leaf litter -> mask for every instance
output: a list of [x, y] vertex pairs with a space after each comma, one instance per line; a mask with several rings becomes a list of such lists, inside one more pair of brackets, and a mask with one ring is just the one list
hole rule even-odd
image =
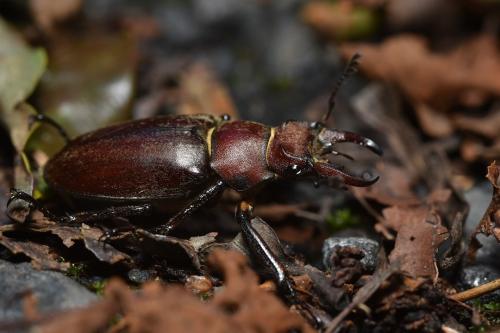
[[[450, 47], [436, 48], [433, 40], [419, 35], [393, 34], [377, 44], [346, 42], [338, 47], [344, 58], [356, 51], [363, 53], [362, 72], [374, 80], [353, 97], [353, 109], [362, 127], [375, 131], [376, 141], [385, 143], [386, 158], [375, 166], [382, 179], [372, 187], [351, 189], [361, 206], [352, 203], [348, 195], [342, 204], [352, 205], [363, 222], [381, 235], [389, 256], [381, 252], [375, 273], [364, 271], [360, 262], [364, 254], [355, 246], [333, 253], [331, 271], [312, 266], [315, 240], [327, 237], [324, 204], [306, 200], [290, 204], [265, 201], [254, 212], [272, 223], [256, 217], [251, 222], [294, 280], [298, 303], [290, 304], [281, 299], [275, 284], [252, 256], [241, 234], [222, 237], [212, 230], [203, 236], [187, 238], [157, 235], [141, 229], [108, 236], [108, 225], [61, 225], [25, 208], [19, 215], [20, 224], [0, 226], [0, 242], [16, 259], [27, 257], [36, 268], [67, 271], [80, 263], [100, 263], [97, 275], [108, 277], [104, 299], [86, 308], [45, 317], [27, 316], [24, 323], [10, 323], [11, 327], [34, 327], [42, 332], [78, 331], [83, 332], [207, 332], [295, 332], [433, 331], [460, 332], [471, 326], [472, 311], [469, 307], [446, 297], [456, 291], [446, 274], [459, 269], [463, 256], [463, 226], [469, 208], [456, 185], [456, 173], [472, 167], [470, 163], [499, 157], [498, 104], [487, 105], [498, 96], [500, 66], [496, 41], [484, 33]], [[63, 122], [75, 133], [128, 117], [132, 110], [135, 117], [151, 116], [172, 108], [176, 114], [208, 113], [217, 116], [226, 113], [238, 119], [237, 103], [232, 100], [233, 87], [229, 89], [209, 62], [189, 59], [178, 55], [140, 64], [139, 81], [136, 87], [135, 41], [120, 33], [97, 37], [91, 29], [77, 44], [64, 31], [81, 14], [81, 1], [73, 1], [65, 7], [41, 6], [45, 1], [30, 1], [36, 23], [49, 42], [49, 56], [56, 59], [49, 66], [50, 75], [43, 78], [33, 102]], [[26, 102], [45, 69], [43, 50], [23, 47], [17, 60], [24, 59], [31, 70], [9, 87], [0, 85], [0, 101], [2, 105], [2, 119], [10, 131], [19, 131], [10, 137], [20, 154], [30, 140], [36, 144], [16, 164], [15, 186], [37, 195], [40, 166], [57, 148], [40, 158], [41, 138], [32, 138], [32, 129], [22, 123], [33, 110]], [[381, 27], [374, 12], [386, 4], [343, 3], [333, 4], [317, 1], [305, 5], [299, 15], [324, 37], [338, 41], [374, 35]], [[476, 231], [499, 238], [498, 167], [494, 162], [488, 169], [488, 177], [494, 189], [493, 198]], [[109, 88], [115, 74], [124, 78], [129, 93], [114, 101], [99, 93]], [[102, 51], [102, 58], [118, 53], [124, 56], [101, 68], [83, 51]], [[228, 214], [213, 212], [200, 220], [207, 224], [214, 222], [224, 225]], [[143, 275], [141, 279], [122, 282], [112, 275], [126, 276], [132, 270]], [[78, 105], [86, 104], [81, 114], [65, 114], [63, 106], [69, 103], [74, 110]], [[406, 100], [410, 103], [420, 128], [408, 120]], [[68, 72], [80, 78], [66, 86], [63, 79]], [[160, 36], [161, 27], [155, 24], [155, 32], [147, 38]], [[9, 91], [12, 87], [21, 92], [14, 100]], [[327, 212], [339, 205], [329, 203]], [[64, 54], [73, 54], [65, 64]], [[8, 70], [20, 70], [19, 63]], [[280, 241], [277, 235], [295, 244]], [[461, 160], [449, 152], [459, 152]], [[85, 68], [95, 75], [89, 78]], [[49, 196], [43, 199], [53, 205]]]

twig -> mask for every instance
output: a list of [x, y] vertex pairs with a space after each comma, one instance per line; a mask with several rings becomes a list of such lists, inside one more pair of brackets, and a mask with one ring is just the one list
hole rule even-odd
[[476, 298], [485, 294], [490, 293], [500, 288], [500, 278], [495, 280], [487, 283], [467, 290], [462, 292], [447, 296], [450, 298], [457, 301], [464, 302], [474, 298]]

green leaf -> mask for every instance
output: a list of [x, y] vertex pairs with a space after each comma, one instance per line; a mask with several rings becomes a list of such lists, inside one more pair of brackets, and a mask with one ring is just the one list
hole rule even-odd
[[[114, 33], [85, 31], [77, 38], [73, 36], [61, 36], [54, 40], [49, 51], [49, 68], [43, 78], [37, 95], [40, 108], [62, 126], [71, 137], [120, 121], [130, 118], [130, 105], [133, 97], [135, 73], [135, 40], [121, 33]], [[65, 144], [55, 131], [47, 131], [47, 126], [43, 126], [36, 134], [35, 144], [43, 146], [46, 153], [51, 156]]]
[[27, 45], [20, 35], [7, 25], [5, 21], [0, 18], [0, 102], [1, 116], [4, 123], [10, 128], [12, 128], [12, 115], [16, 106], [21, 102], [25, 101], [31, 94], [45, 70], [47, 63], [47, 57], [45, 51], [40, 48], [32, 48]]

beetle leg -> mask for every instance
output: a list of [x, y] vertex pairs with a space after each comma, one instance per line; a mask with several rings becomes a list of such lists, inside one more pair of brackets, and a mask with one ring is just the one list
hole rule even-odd
[[152, 208], [150, 204], [139, 204], [141, 205], [136, 205], [116, 206], [108, 207], [101, 210], [87, 211], [78, 212], [73, 214], [67, 214], [66, 216], [56, 219], [61, 223], [73, 224], [78, 224], [85, 223], [91, 221], [100, 221], [109, 219], [117, 217], [126, 217], [147, 215], [151, 212]]
[[42, 205], [39, 201], [29, 194], [23, 191], [13, 188], [11, 188], [10, 192], [10, 196], [7, 205], [7, 213], [8, 217], [14, 221], [19, 222], [13, 215], [14, 211], [17, 209], [17, 205], [18, 201], [25, 202], [28, 204], [27, 208], [30, 212], [33, 208], [38, 210], [43, 213], [43, 215], [52, 220], [57, 220], [57, 217]]
[[53, 119], [50, 117], [46, 115], [41, 113], [37, 113], [36, 115], [31, 116], [30, 127], [32, 126], [34, 122], [40, 122], [45, 123], [51, 126], [57, 130], [61, 137], [65, 140], [66, 144], [70, 141], [70, 138], [65, 129], [58, 123]]
[[209, 201], [220, 193], [226, 188], [226, 184], [221, 180], [217, 180], [215, 183], [207, 188], [195, 197], [190, 203], [168, 220], [168, 222], [164, 224], [152, 229], [151, 232], [166, 235], [172, 231], [182, 220], [193, 213]]
[[241, 202], [237, 209], [236, 218], [240, 225], [241, 226], [242, 234], [251, 252], [262, 265], [272, 274], [273, 278], [277, 284], [279, 289], [285, 296], [290, 303], [297, 303], [296, 293], [294, 287], [294, 282], [288, 274], [283, 264], [280, 263], [264, 240], [251, 224], [251, 206], [245, 202]]
[[[34, 208], [42, 212], [44, 216], [51, 220], [62, 224], [75, 225], [91, 221], [99, 221], [117, 217], [127, 217], [145, 215], [151, 212], [152, 208], [150, 204], [120, 206], [108, 207], [101, 210], [91, 211], [84, 211], [71, 214], [67, 214], [64, 216], [57, 216], [44, 207], [41, 203], [29, 194], [25, 192], [14, 189], [11, 189], [11, 194], [6, 207], [10, 207], [11, 203], [20, 200], [27, 202], [30, 209]], [[9, 213], [9, 208], [7, 212]]]
[[135, 233], [137, 227], [133, 225], [125, 218], [121, 217], [113, 218], [113, 221], [120, 221], [121, 225], [116, 225], [112, 227], [108, 227], [104, 225], [97, 226], [103, 231], [103, 234], [99, 237], [98, 241], [106, 242], [107, 240], [114, 239], [119, 236], [126, 232], [130, 232]]

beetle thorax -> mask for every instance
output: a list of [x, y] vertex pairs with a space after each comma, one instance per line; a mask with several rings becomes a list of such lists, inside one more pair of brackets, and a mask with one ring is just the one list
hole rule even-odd
[[224, 181], [227, 184], [237, 191], [247, 191], [269, 179], [275, 178], [275, 174], [268, 168], [266, 161], [266, 153], [271, 131], [269, 127], [258, 123], [247, 121], [233, 121], [222, 124], [220, 127], [214, 129], [211, 135], [211, 143], [210, 166]]

